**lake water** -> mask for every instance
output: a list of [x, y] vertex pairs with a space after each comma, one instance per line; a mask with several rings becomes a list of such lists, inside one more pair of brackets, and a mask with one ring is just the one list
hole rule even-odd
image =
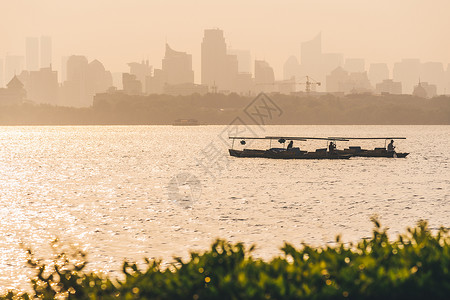
[[[155, 126], [87, 126], [83, 127], [0, 127], [0, 291], [16, 287], [26, 288], [31, 271], [25, 267], [25, 248], [32, 248], [40, 257], [50, 257], [50, 241], [57, 237], [65, 244], [73, 244], [87, 251], [90, 270], [101, 270], [115, 274], [125, 258], [142, 261], [142, 257], [160, 257], [169, 262], [173, 255], [186, 256], [189, 250], [206, 249], [216, 237], [257, 245], [256, 255], [267, 258], [277, 255], [284, 240], [299, 246], [301, 242], [322, 245], [332, 242], [338, 233], [347, 242], [371, 235], [370, 216], [377, 215], [393, 236], [422, 219], [428, 220], [432, 228], [448, 227], [450, 222], [450, 126], [283, 126], [249, 127], [253, 133], [261, 135], [322, 136], [404, 136], [408, 139], [396, 141], [397, 150], [411, 153], [406, 159], [354, 158], [347, 160], [282, 160], [233, 158], [228, 156], [225, 126], [199, 126], [189, 127]], [[338, 148], [359, 144], [369, 147], [384, 146], [384, 141], [338, 143]], [[294, 145], [306, 149], [325, 148], [326, 142], [298, 142]], [[268, 148], [268, 141], [253, 146]]]

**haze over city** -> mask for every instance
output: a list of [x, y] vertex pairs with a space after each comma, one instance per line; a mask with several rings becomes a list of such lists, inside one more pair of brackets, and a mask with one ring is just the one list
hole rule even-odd
[[2, 3], [3, 14], [0, 20], [0, 57], [10, 55], [24, 55], [24, 41], [27, 36], [51, 36], [53, 40], [53, 65], [55, 70], [61, 71], [61, 57], [75, 54], [88, 56], [89, 60], [98, 59], [112, 72], [124, 72], [128, 70], [126, 63], [146, 59], [156, 68], [160, 68], [166, 41], [175, 49], [192, 54], [195, 82], [200, 83], [200, 43], [205, 29], [218, 28], [223, 29], [228, 48], [249, 50], [253, 59], [266, 60], [273, 68], [277, 79], [283, 79], [283, 65], [290, 55], [300, 56], [300, 43], [314, 38], [321, 31], [323, 35], [323, 51], [334, 53], [342, 53], [345, 57], [364, 58], [367, 63], [388, 63], [390, 67], [403, 58], [419, 58], [422, 62], [431, 61], [443, 62], [446, 66], [450, 61], [450, 20], [448, 16], [450, 2], [445, 0], [426, 1], [422, 0], [374, 1], [347, 0], [291, 1], [198, 1], [108, 1], [104, 0], [92, 1], [58, 1], [54, 0], [32, 1], [19, 0]]
[[384, 299], [447, 299], [450, 294], [450, 0], [2, 0], [0, 13], [0, 299]]

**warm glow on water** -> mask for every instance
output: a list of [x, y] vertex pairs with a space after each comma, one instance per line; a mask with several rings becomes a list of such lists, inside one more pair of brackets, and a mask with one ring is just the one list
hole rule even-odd
[[[336, 136], [406, 136], [407, 140], [396, 142], [398, 151], [411, 153], [406, 159], [356, 158], [339, 161], [246, 159], [229, 157], [226, 147], [219, 138], [224, 126], [175, 127], [169, 126], [98, 126], [93, 127], [0, 127], [0, 285], [3, 290], [14, 287], [26, 288], [30, 270], [25, 267], [25, 248], [32, 247], [41, 258], [50, 256], [50, 241], [57, 237], [66, 243], [77, 244], [88, 252], [89, 269], [109, 271], [120, 270], [124, 258], [139, 260], [144, 257], [162, 257], [168, 260], [174, 255], [185, 255], [189, 249], [204, 249], [217, 237], [257, 244], [257, 254], [266, 258], [276, 255], [284, 240], [299, 245], [303, 241], [315, 244], [333, 242], [335, 234], [342, 233], [346, 242], [370, 235], [372, 225], [368, 218], [375, 214], [379, 215], [383, 225], [389, 227], [392, 235], [423, 219], [429, 220], [431, 228], [450, 225], [450, 126], [267, 126], [262, 133], [256, 126], [253, 131], [267, 135]], [[199, 179], [193, 190], [181, 185], [177, 191], [173, 186], [184, 172]], [[312, 144], [300, 142], [302, 148], [324, 148], [324, 142]], [[194, 201], [173, 201], [178, 193], [186, 200], [192, 195]], [[384, 141], [375, 143], [363, 142], [367, 147], [384, 146]], [[338, 148], [350, 145], [338, 142]], [[211, 141], [215, 147], [207, 147]]]

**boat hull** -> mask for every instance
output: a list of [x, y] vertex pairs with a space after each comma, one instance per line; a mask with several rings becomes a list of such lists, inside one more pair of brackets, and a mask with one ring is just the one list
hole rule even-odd
[[343, 150], [336, 150], [337, 153], [345, 155], [345, 154], [349, 154], [356, 157], [375, 157], [394, 158], [404, 158], [410, 153], [403, 153], [388, 151], [384, 149], [367, 150], [363, 149], [347, 149]]
[[249, 149], [239, 150], [229, 149], [230, 156], [237, 157], [243, 157], [247, 158], [256, 157], [262, 158], [281, 159], [349, 159], [352, 155], [348, 154], [344, 154], [324, 152], [311, 152], [301, 151], [297, 149], [283, 150], [272, 150], [274, 149], [263, 150]]

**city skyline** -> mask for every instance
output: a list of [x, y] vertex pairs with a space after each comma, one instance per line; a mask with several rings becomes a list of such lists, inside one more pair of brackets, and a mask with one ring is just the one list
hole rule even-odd
[[[61, 57], [75, 54], [84, 55], [91, 59], [100, 59], [111, 72], [123, 72], [127, 70], [127, 62], [148, 59], [153, 68], [161, 68], [161, 59], [164, 54], [163, 45], [167, 42], [174, 48], [192, 55], [192, 63], [196, 82], [201, 83], [201, 54], [200, 44], [204, 29], [217, 28], [224, 30], [227, 46], [232, 49], [244, 49], [251, 52], [252, 60], [266, 60], [273, 68], [277, 79], [283, 79], [283, 64], [292, 55], [300, 58], [301, 42], [313, 39], [319, 32], [323, 32], [323, 50], [328, 53], [343, 53], [346, 58], [365, 58], [366, 63], [386, 63], [392, 68], [394, 63], [404, 58], [418, 58], [423, 62], [441, 62], [447, 65], [450, 61], [450, 43], [445, 37], [450, 27], [446, 12], [450, 7], [448, 1], [437, 0], [431, 5], [425, 1], [379, 1], [369, 4], [364, 1], [318, 1], [311, 3], [304, 1], [290, 1], [276, 2], [276, 12], [273, 8], [274, 1], [255, 1], [218, 3], [211, 1], [192, 4], [179, 1], [144, 3], [136, 1], [79, 1], [75, 2], [46, 0], [35, 3], [20, 0], [6, 4], [6, 9], [12, 12], [0, 20], [2, 43], [0, 47], [0, 56], [13, 55], [24, 55], [24, 37], [48, 35], [53, 37], [53, 67], [60, 71]], [[13, 31], [8, 29], [18, 17], [20, 22]], [[202, 10], [196, 9], [201, 4]]]

